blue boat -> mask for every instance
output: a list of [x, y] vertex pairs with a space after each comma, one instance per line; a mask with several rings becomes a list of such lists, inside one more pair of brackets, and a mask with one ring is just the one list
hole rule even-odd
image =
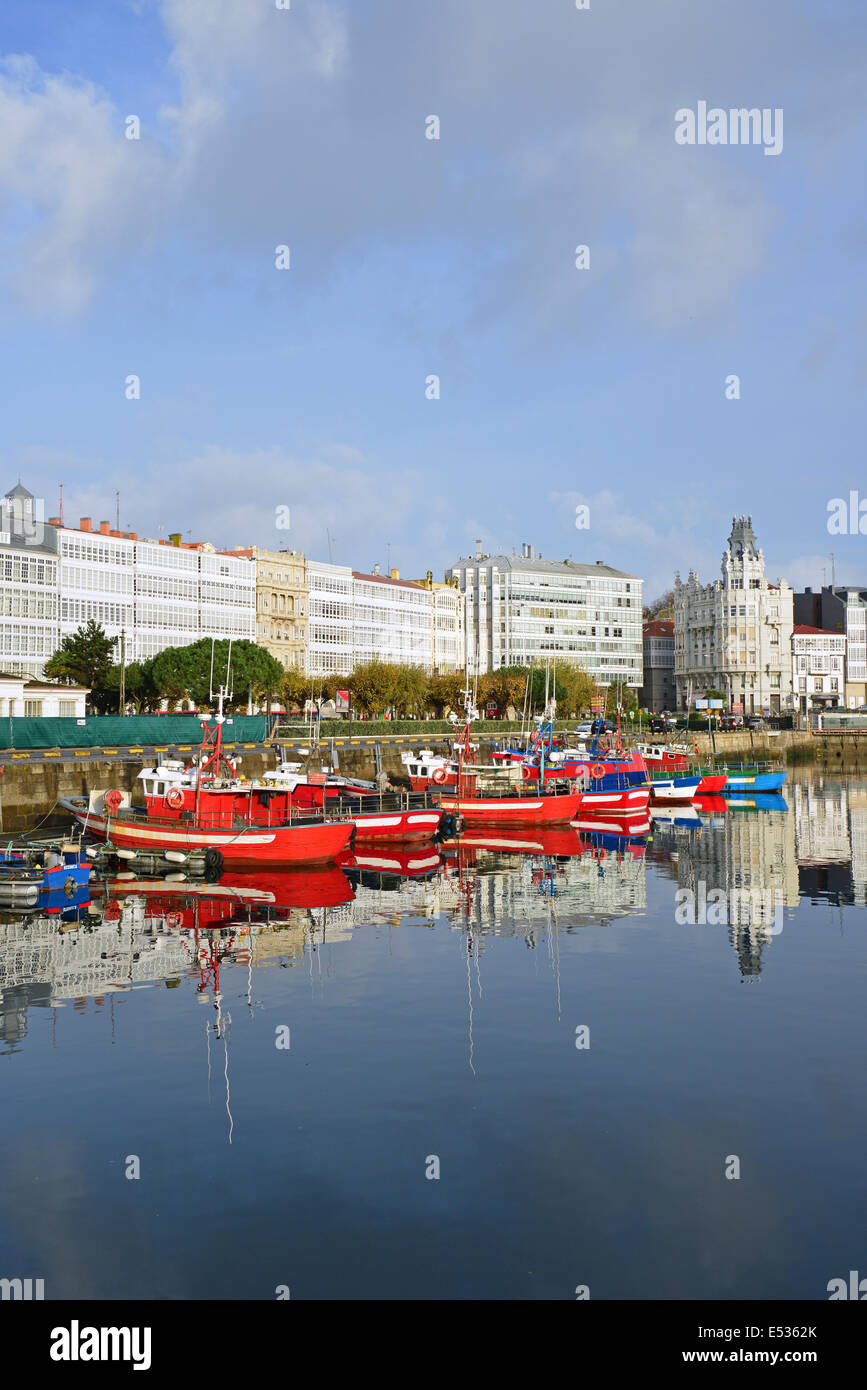
[[786, 771], [778, 772], [763, 772], [757, 769], [744, 769], [740, 771], [732, 770], [728, 772], [727, 779], [722, 794], [727, 795], [733, 792], [779, 792], [785, 782], [787, 775]]
[[89, 883], [92, 867], [89, 860], [77, 844], [65, 842], [58, 845], [9, 847], [0, 853], [0, 907], [47, 907], [77, 898]]

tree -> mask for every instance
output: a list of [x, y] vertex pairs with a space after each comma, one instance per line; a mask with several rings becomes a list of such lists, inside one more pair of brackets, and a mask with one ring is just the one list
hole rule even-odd
[[674, 589], [669, 589], [643, 608], [643, 618], [648, 619], [674, 619]]
[[566, 694], [562, 701], [564, 713], [571, 717], [575, 717], [591, 708], [592, 698], [599, 692], [596, 684], [582, 666], [569, 664], [559, 669], [558, 674], [566, 688]]
[[428, 680], [427, 700], [439, 717], [444, 717], [446, 710], [460, 711], [463, 705], [466, 677], [466, 672], [448, 672], [433, 676]]
[[100, 624], [91, 619], [74, 633], [63, 638], [60, 646], [47, 661], [44, 667], [46, 678], [64, 683], [88, 686], [94, 691], [103, 685], [110, 669], [117, 638], [108, 638]]
[[293, 667], [284, 671], [280, 686], [280, 696], [287, 712], [296, 707], [303, 710], [306, 700], [310, 697], [311, 685], [310, 679], [298, 668]]
[[354, 706], [366, 713], [377, 715], [383, 713], [394, 701], [396, 690], [394, 670], [391, 664], [374, 659], [356, 667], [346, 682], [352, 693]]
[[421, 665], [395, 665], [393, 676], [393, 702], [401, 714], [422, 714], [428, 698], [429, 676]]
[[159, 695], [172, 703], [187, 697], [197, 706], [208, 705], [212, 678], [214, 694], [220, 685], [228, 685], [235, 697], [230, 707], [245, 711], [250, 685], [254, 690], [274, 693], [281, 689], [284, 673], [281, 663], [262, 647], [245, 639], [234, 640], [230, 643], [227, 638], [213, 642], [213, 678], [211, 674], [212, 662], [212, 640], [205, 638], [183, 647], [167, 648], [155, 655], [145, 666]]
[[[124, 668], [124, 688], [125, 704], [133, 704], [136, 715], [161, 703], [145, 664], [134, 662]], [[125, 712], [119, 709], [121, 670], [120, 665], [112, 665], [98, 687], [92, 691], [91, 702], [99, 714], [112, 715]]]

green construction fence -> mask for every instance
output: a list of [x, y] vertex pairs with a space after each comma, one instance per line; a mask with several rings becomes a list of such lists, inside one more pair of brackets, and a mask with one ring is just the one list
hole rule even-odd
[[[0, 717], [0, 749], [63, 748], [104, 748], [174, 745], [200, 745], [202, 736], [202, 725], [194, 715], [103, 716], [42, 718]], [[264, 743], [274, 721], [263, 714], [226, 716], [221, 740], [225, 743]]]

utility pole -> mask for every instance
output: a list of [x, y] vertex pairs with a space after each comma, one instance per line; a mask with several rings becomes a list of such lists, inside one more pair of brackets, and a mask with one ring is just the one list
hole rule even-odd
[[121, 637], [121, 654], [119, 692], [119, 706], [118, 713], [122, 716], [125, 711], [125, 630], [122, 628]]
[[116, 504], [116, 525], [115, 529], [120, 532], [119, 513], [119, 490], [115, 490]]
[[830, 552], [831, 565], [832, 569], [832, 588], [835, 587], [835, 561], [834, 552]]

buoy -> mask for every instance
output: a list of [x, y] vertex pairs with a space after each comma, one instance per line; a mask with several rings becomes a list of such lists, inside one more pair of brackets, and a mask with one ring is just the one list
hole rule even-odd
[[164, 855], [165, 859], [169, 861], [169, 862], [182, 864], [186, 862], [187, 857], [184, 852], [167, 850]]
[[104, 795], [104, 803], [112, 813], [119, 809], [123, 801], [123, 793], [115, 789], [107, 791]]
[[590, 766], [590, 775], [595, 778], [602, 778], [605, 774], [605, 766], [599, 762]]
[[166, 804], [173, 808], [178, 809], [184, 805], [184, 794], [180, 787], [172, 787], [166, 795]]
[[447, 779], [448, 775], [446, 769], [442, 767], [438, 767], [433, 774], [432, 780], [439, 785], [442, 785]]

